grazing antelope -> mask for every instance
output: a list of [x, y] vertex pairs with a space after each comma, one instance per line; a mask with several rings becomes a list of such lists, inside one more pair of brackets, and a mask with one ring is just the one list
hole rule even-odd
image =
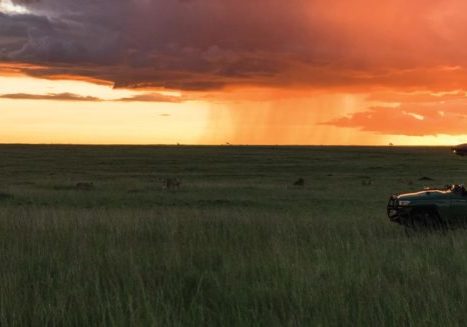
[[373, 183], [372, 179], [370, 178], [366, 179], [363, 179], [361, 183], [362, 183], [363, 186], [371, 186]]
[[176, 190], [180, 189], [181, 182], [179, 179], [175, 178], [167, 178], [163, 180], [163, 185], [165, 189], [170, 190]]
[[305, 180], [303, 178], [299, 178], [298, 180], [294, 182], [294, 186], [299, 186], [303, 187], [305, 184]]
[[76, 189], [78, 190], [82, 190], [86, 191], [93, 190], [95, 188], [93, 183], [85, 183], [81, 182], [76, 184]]

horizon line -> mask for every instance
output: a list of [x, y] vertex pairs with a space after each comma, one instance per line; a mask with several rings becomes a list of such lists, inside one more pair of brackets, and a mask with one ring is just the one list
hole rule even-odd
[[310, 144], [306, 145], [302, 144], [232, 144], [228, 143], [222, 144], [196, 144], [170, 143], [166, 144], [148, 143], [134, 143], [129, 144], [121, 143], [26, 143], [16, 142], [6, 143], [0, 142], [0, 146], [59, 146], [110, 146], [121, 147], [125, 146], [136, 147], [209, 147], [376, 147], [385, 147], [389, 148], [406, 147], [451, 147], [460, 144], [432, 145], [407, 144], [395, 145], [370, 145], [348, 144]]

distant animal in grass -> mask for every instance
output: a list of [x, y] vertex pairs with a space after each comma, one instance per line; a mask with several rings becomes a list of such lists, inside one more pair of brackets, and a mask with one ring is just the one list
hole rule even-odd
[[77, 183], [75, 187], [76, 190], [87, 191], [94, 190], [95, 188], [94, 184], [93, 183], [81, 182], [79, 183]]
[[168, 190], [179, 190], [181, 185], [181, 181], [177, 178], [167, 178], [163, 179], [163, 187]]
[[414, 185], [414, 181], [410, 179], [400, 178], [399, 177], [398, 182], [406, 184], [410, 186]]
[[419, 181], [434, 181], [434, 179], [430, 177], [424, 176], [420, 178], [419, 177]]
[[374, 183], [373, 182], [371, 178], [366, 178], [368, 179], [363, 179], [361, 182], [362, 186], [370, 186]]
[[13, 195], [8, 193], [0, 192], [0, 200], [5, 200], [13, 198]]
[[293, 185], [296, 186], [302, 187], [305, 186], [305, 180], [303, 178], [299, 178], [299, 179], [295, 181]]

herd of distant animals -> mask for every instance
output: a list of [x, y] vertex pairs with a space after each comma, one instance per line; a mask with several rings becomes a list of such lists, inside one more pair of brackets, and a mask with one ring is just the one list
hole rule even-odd
[[[162, 188], [171, 191], [179, 190], [182, 183], [180, 179], [171, 177], [172, 178], [163, 178], [158, 180], [162, 183]], [[94, 183], [90, 182], [78, 182], [73, 188], [77, 190], [84, 191], [91, 191], [95, 189]], [[452, 153], [461, 156], [467, 156], [467, 143], [465, 143], [451, 148]], [[306, 185], [304, 178], [298, 178], [292, 185], [295, 187], [302, 188]], [[369, 177], [364, 177], [361, 181], [361, 186], [369, 186], [373, 185], [373, 180]], [[408, 185], [414, 185], [414, 181], [410, 179], [399, 179], [399, 181], [404, 183]], [[424, 176], [419, 179], [421, 181], [430, 181], [434, 180], [429, 177]], [[8, 194], [4, 194], [0, 194], [0, 199], [6, 199]]]
[[[161, 180], [163, 188], [167, 190], [179, 190], [181, 186], [181, 180], [178, 178], [163, 178]], [[467, 156], [467, 144], [462, 144], [452, 148], [452, 153], [461, 156]], [[94, 189], [94, 183], [76, 183], [76, 189], [81, 190], [90, 190]], [[362, 186], [369, 186], [373, 185], [373, 180], [369, 177], [364, 177], [361, 182]], [[293, 186], [298, 187], [305, 187], [305, 178], [298, 178], [293, 184]], [[409, 185], [413, 185], [415, 181], [407, 179], [399, 180]], [[421, 181], [430, 181], [433, 179], [424, 176], [419, 179]]]
[[[179, 190], [181, 187], [182, 181], [178, 178], [164, 178], [159, 180], [162, 184], [162, 188], [166, 190]], [[74, 189], [84, 191], [90, 191], [95, 189], [94, 183], [84, 182], [80, 182], [75, 185]], [[305, 185], [305, 179], [303, 178], [298, 178], [293, 184], [293, 186], [300, 187], [304, 187]]]
[[[159, 180], [162, 182], [162, 187], [167, 190], [179, 190], [181, 186], [181, 180], [178, 178], [164, 178]], [[95, 187], [93, 183], [77, 183], [75, 188], [78, 190], [89, 191], [95, 189]]]

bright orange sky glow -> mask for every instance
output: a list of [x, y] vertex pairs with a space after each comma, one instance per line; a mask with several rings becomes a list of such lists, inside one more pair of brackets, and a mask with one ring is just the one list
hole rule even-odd
[[0, 1], [0, 143], [182, 144], [379, 145], [447, 145], [467, 142], [467, 37], [466, 2], [454, 0], [375, 1], [363, 0], [332, 1], [316, 0], [292, 0], [286, 3], [279, 0], [224, 1], [198, 0], [168, 2], [160, 0], [84, 0], [78, 8], [72, 0]]

